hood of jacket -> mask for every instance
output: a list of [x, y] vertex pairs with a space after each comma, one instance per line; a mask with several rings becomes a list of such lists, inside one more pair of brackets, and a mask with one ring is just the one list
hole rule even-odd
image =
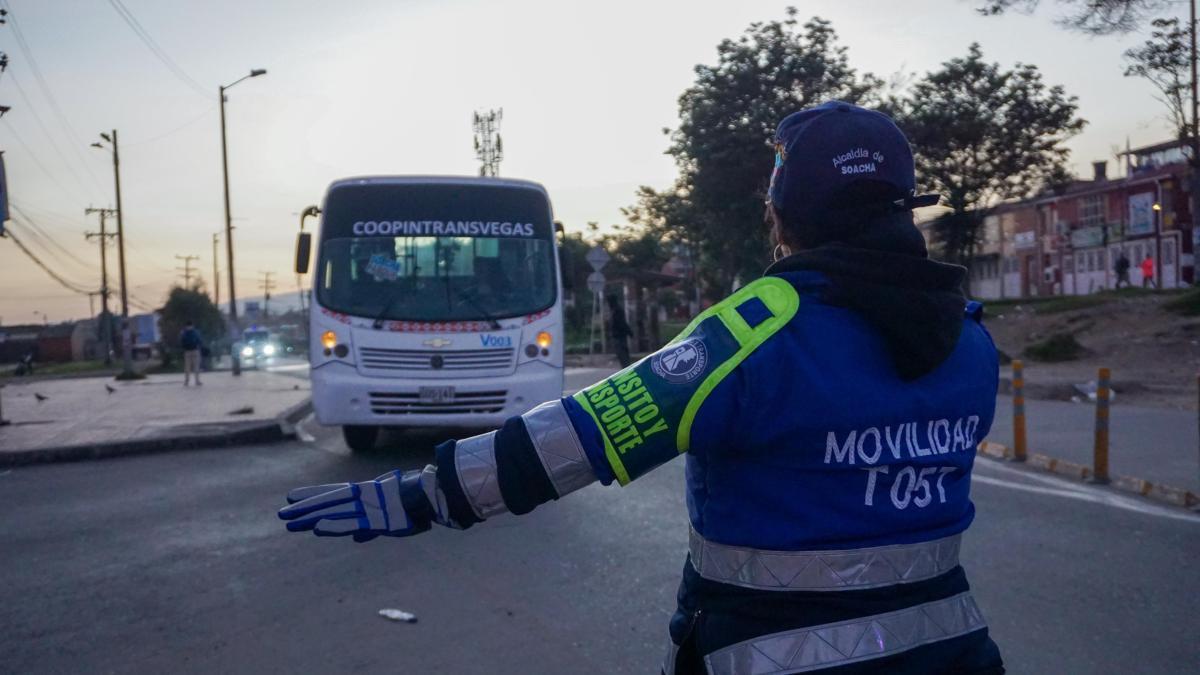
[[869, 229], [864, 235], [847, 242], [833, 243], [795, 253], [772, 264], [765, 273], [771, 275], [804, 270], [819, 272], [830, 281], [821, 294], [825, 302], [857, 311], [883, 335], [898, 374], [905, 380], [917, 379], [937, 368], [956, 348], [961, 334], [966, 300], [961, 289], [966, 271], [963, 267], [930, 260], [922, 238], [911, 222], [897, 219]]

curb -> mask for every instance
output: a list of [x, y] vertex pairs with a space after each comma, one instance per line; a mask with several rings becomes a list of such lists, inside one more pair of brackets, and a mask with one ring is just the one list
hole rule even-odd
[[[1200, 504], [1200, 496], [1185, 489], [1151, 482], [1140, 478], [1118, 475], [1111, 478], [1110, 487], [1170, 505], [1188, 508]], [[1081, 481], [1090, 481], [1093, 477], [1093, 471], [1090, 467], [1062, 460], [1038, 453], [1030, 453], [1025, 464], [1044, 471]], [[983, 441], [978, 448], [978, 454], [999, 461], [1013, 461], [1014, 452], [1006, 446], [989, 441]]]
[[[296, 438], [295, 424], [312, 412], [311, 397], [278, 414], [275, 419], [233, 424], [220, 423], [183, 427], [187, 432], [172, 436], [115, 442], [41, 448], [12, 452], [0, 452], [0, 468], [59, 462], [79, 461], [187, 450], [219, 448], [241, 445], [268, 444]], [[205, 425], [212, 430], [204, 430]]]

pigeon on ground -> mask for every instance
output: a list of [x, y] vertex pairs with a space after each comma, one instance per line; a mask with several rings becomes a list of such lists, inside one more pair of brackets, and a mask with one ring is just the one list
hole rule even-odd
[[105, 387], [106, 389], [108, 394], [110, 394], [110, 395], [116, 391], [117, 390], [110, 385], [106, 384], [105, 383]]
[[39, 393], [35, 392], [34, 395], [38, 402], [46, 401], [49, 397]]

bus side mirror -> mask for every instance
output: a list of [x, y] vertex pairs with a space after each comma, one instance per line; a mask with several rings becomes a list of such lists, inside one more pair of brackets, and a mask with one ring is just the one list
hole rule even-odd
[[302, 232], [298, 234], [296, 247], [295, 262], [295, 270], [297, 274], [307, 274], [310, 263], [312, 237], [311, 233]]

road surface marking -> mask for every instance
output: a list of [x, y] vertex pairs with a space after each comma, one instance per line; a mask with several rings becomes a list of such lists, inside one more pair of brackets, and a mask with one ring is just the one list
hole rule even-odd
[[977, 463], [975, 467], [988, 466], [992, 469], [1000, 469], [1019, 474], [1024, 478], [1036, 479], [1040, 482], [1058, 485], [1060, 487], [1046, 487], [1017, 482], [995, 477], [981, 475], [977, 470], [972, 476], [972, 481], [984, 484], [1043, 495], [1056, 496], [1104, 505], [1143, 514], [1196, 523], [1200, 523], [1200, 515], [1144, 503], [1137, 499], [1112, 494], [1103, 489], [1087, 486], [1077, 485], [1043, 476], [1035, 476], [1013, 468]]

